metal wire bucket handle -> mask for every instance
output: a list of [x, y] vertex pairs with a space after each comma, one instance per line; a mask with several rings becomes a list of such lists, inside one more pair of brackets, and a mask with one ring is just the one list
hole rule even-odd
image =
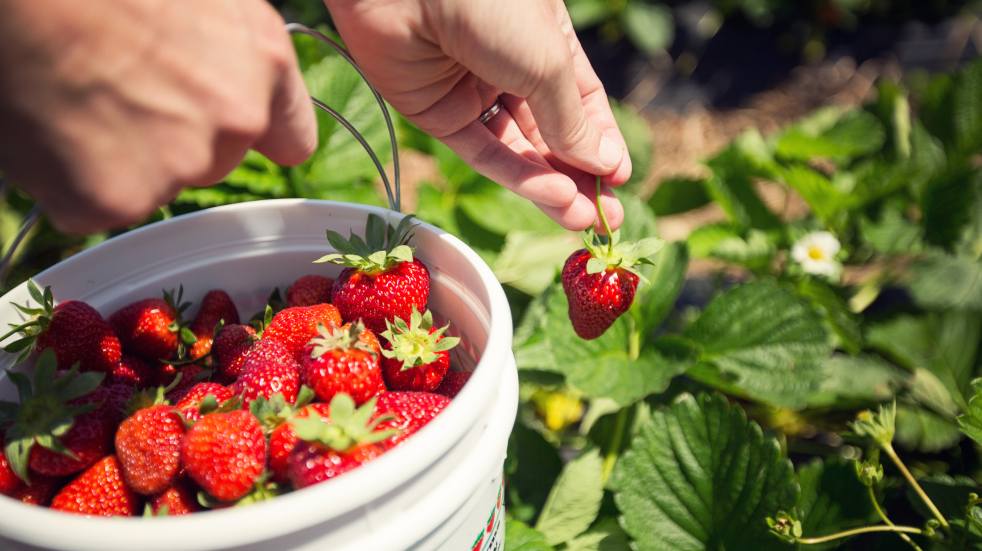
[[[332, 48], [354, 68], [371, 91], [381, 110], [388, 133], [392, 152], [393, 172], [393, 181], [390, 181], [382, 163], [378, 156], [361, 133], [340, 113], [312, 95], [311, 102], [319, 109], [330, 115], [360, 143], [373, 162], [382, 180], [390, 209], [401, 212], [401, 196], [400, 169], [396, 136], [393, 123], [385, 103], [377, 89], [373, 86], [347, 50], [336, 41], [316, 30], [298, 23], [290, 23], [285, 26], [288, 33], [308, 35], [326, 44]], [[12, 265], [14, 256], [20, 244], [40, 218], [40, 209], [36, 204], [29, 212], [14, 238], [9, 248], [0, 259], [0, 286], [4, 283]], [[0, 181], [0, 190], [2, 190], [2, 181]]]

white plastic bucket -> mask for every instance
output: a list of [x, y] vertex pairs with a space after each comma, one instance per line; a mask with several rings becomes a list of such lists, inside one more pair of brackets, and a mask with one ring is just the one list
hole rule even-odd
[[[509, 308], [502, 289], [485, 263], [460, 240], [432, 226], [420, 223], [415, 232], [416, 252], [432, 271], [431, 309], [451, 321], [468, 346], [464, 355], [479, 359], [468, 383], [442, 414], [400, 446], [356, 470], [327, 482], [255, 505], [169, 518], [89, 518], [32, 506], [0, 495], [0, 549], [180, 550], [246, 549], [257, 550], [503, 549], [502, 467], [518, 401], [517, 374], [511, 347], [512, 328]], [[187, 298], [198, 299], [210, 288], [221, 287], [230, 293], [243, 314], [248, 315], [262, 307], [270, 290], [307, 273], [337, 274], [310, 261], [329, 250], [323, 230], [361, 231], [370, 212], [395, 218], [400, 215], [380, 208], [324, 201], [272, 200], [225, 206], [167, 220], [125, 234], [61, 262], [35, 278], [40, 285], [52, 285], [56, 298], [85, 300], [106, 315], [130, 301], [159, 294], [161, 290], [183, 284]], [[23, 284], [0, 298], [0, 328], [20, 318], [10, 304], [29, 300]], [[13, 385], [0, 373], [0, 399], [15, 397]]]

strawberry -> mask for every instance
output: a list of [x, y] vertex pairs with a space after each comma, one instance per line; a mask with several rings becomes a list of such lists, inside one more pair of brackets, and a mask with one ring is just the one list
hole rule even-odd
[[319, 304], [312, 306], [287, 308], [275, 314], [263, 333], [262, 339], [280, 342], [299, 362], [300, 355], [307, 344], [312, 338], [318, 335], [318, 326], [333, 328], [342, 325], [341, 317], [336, 307], [330, 304]]
[[394, 435], [382, 443], [387, 449], [400, 443], [427, 424], [450, 403], [450, 399], [438, 394], [423, 392], [387, 392], [378, 397], [376, 405], [376, 415], [388, 417], [378, 425], [378, 429], [389, 429], [394, 431]]
[[159, 494], [151, 498], [147, 506], [152, 516], [177, 516], [196, 512], [201, 509], [198, 504], [195, 492], [187, 482], [182, 480], [179, 480]]
[[163, 491], [173, 484], [180, 471], [180, 449], [184, 434], [184, 424], [176, 408], [167, 404], [157, 404], [137, 411], [119, 425], [115, 437], [116, 453], [128, 486], [136, 492], [145, 495], [156, 494]]
[[252, 327], [245, 325], [233, 324], [224, 326], [216, 335], [211, 349], [215, 367], [223, 379], [234, 380], [240, 375], [246, 354], [255, 343], [257, 339], [256, 332]]
[[330, 302], [334, 280], [318, 275], [306, 275], [299, 278], [286, 290], [287, 306], [308, 306]]
[[281, 395], [276, 395], [270, 400], [259, 398], [250, 404], [250, 410], [260, 421], [269, 436], [269, 467], [274, 481], [282, 483], [288, 482], [287, 464], [289, 455], [299, 440], [289, 421], [290, 419], [308, 417], [313, 411], [325, 417], [329, 414], [329, 404], [321, 402], [305, 405], [313, 396], [313, 392], [307, 387], [303, 387], [297, 400], [297, 404], [292, 406], [286, 403]]
[[182, 396], [175, 406], [188, 421], [195, 422], [199, 420], [203, 416], [200, 410], [203, 400], [209, 396], [213, 396], [218, 403], [224, 402], [234, 397], [234, 391], [230, 388], [214, 382], [202, 382], [194, 385]]
[[156, 370], [146, 362], [140, 358], [132, 355], [124, 354], [121, 359], [113, 368], [110, 373], [108, 380], [109, 383], [121, 383], [128, 384], [137, 388], [145, 388], [151, 386], [156, 383]]
[[319, 400], [328, 402], [339, 393], [348, 394], [359, 406], [385, 390], [377, 349], [372, 344], [373, 339], [377, 345], [377, 339], [361, 336], [370, 333], [359, 321], [344, 328], [330, 329], [322, 327], [320, 335], [311, 340], [303, 353], [302, 372], [304, 382], [313, 389]]
[[206, 415], [188, 430], [182, 448], [181, 459], [189, 476], [210, 495], [221, 501], [234, 501], [248, 494], [263, 472], [266, 453], [266, 442], [260, 422], [248, 411], [238, 410], [229, 412], [217, 412]]
[[472, 372], [449, 370], [444, 377], [438, 388], [434, 392], [450, 398], [454, 398], [464, 386], [472, 375]]
[[575, 332], [583, 339], [594, 339], [603, 334], [632, 304], [640, 276], [636, 269], [638, 264], [652, 262], [647, 258], [662, 248], [662, 241], [656, 238], [649, 238], [633, 243], [620, 243], [618, 232], [611, 233], [605, 244], [590, 230], [585, 240], [586, 248], [573, 252], [565, 263], [562, 272], [562, 285], [568, 300], [568, 314]]
[[289, 350], [278, 341], [264, 339], [252, 348], [246, 356], [241, 374], [232, 387], [234, 393], [241, 396], [246, 405], [258, 396], [269, 398], [275, 394], [282, 393], [289, 403], [295, 402], [300, 385], [300, 367]]
[[8, 371], [8, 376], [20, 392], [20, 404], [0, 401], [0, 426], [6, 425], [4, 452], [12, 470], [25, 482], [29, 482], [28, 467], [36, 473], [53, 476], [63, 476], [83, 470], [107, 453], [111, 436], [109, 426], [101, 415], [93, 411], [97, 405], [92, 403], [71, 403], [76, 399], [91, 393], [105, 377], [104, 373], [91, 372], [79, 374], [76, 369], [56, 374], [56, 358], [53, 350], [47, 349], [38, 358], [33, 383], [22, 373]]
[[8, 494], [11, 498], [16, 499], [28, 505], [47, 506], [50, 504], [52, 498], [61, 485], [61, 479], [55, 477], [33, 476], [30, 484], [22, 484], [19, 488]]
[[99, 387], [92, 392], [69, 403], [77, 405], [92, 404], [96, 407], [91, 414], [97, 416], [112, 427], [116, 426], [129, 414], [129, 403], [136, 391], [135, 387], [126, 383], [110, 383]]
[[32, 307], [13, 304], [28, 319], [0, 337], [0, 343], [11, 335], [19, 333], [22, 337], [3, 348], [8, 352], [22, 352], [21, 360], [32, 347], [39, 352], [49, 348], [55, 351], [59, 368], [68, 369], [77, 363], [80, 371], [92, 371], [111, 372], [121, 358], [121, 344], [109, 323], [91, 306], [81, 301], [66, 301], [55, 306], [50, 287], [45, 287], [42, 292], [33, 281], [28, 280], [28, 291], [33, 299], [40, 306]]
[[150, 298], [134, 302], [118, 310], [110, 316], [109, 321], [127, 351], [151, 360], [165, 360], [181, 357], [185, 345], [195, 342], [194, 334], [185, 326], [181, 315], [190, 304], [182, 302], [183, 286], [176, 295], [172, 292], [164, 292], [164, 298]]
[[[179, 366], [164, 364], [160, 374], [159, 385], [167, 387], [167, 399], [173, 403], [178, 401], [195, 385], [208, 379], [211, 374], [210, 370], [204, 368], [197, 364], [190, 364]], [[180, 374], [180, 380], [175, 383], [176, 377]]]
[[215, 330], [220, 325], [239, 324], [239, 317], [237, 309], [231, 298], [225, 291], [216, 289], [208, 292], [202, 299], [200, 309], [189, 326], [196, 339], [190, 350], [190, 358], [195, 359], [203, 357], [211, 351]]
[[429, 271], [421, 261], [413, 258], [413, 249], [406, 244], [411, 237], [412, 218], [408, 215], [394, 228], [386, 224], [381, 217], [371, 214], [368, 218], [364, 240], [353, 233], [348, 240], [332, 230], [327, 232], [328, 241], [339, 252], [326, 255], [314, 262], [329, 262], [346, 266], [334, 283], [332, 301], [346, 321], [361, 320], [368, 328], [377, 333], [384, 331], [386, 321], [393, 321], [397, 316], [408, 320], [413, 308], [424, 311], [429, 295]]
[[434, 327], [432, 313], [428, 310], [422, 314], [414, 308], [408, 323], [402, 318], [397, 318], [392, 322], [386, 321], [387, 329], [382, 335], [387, 342], [387, 347], [383, 349], [382, 371], [389, 390], [433, 392], [439, 386], [449, 368], [449, 350], [458, 344], [461, 339], [444, 335], [450, 324], [438, 328]]
[[297, 417], [289, 421], [300, 440], [289, 454], [287, 462], [287, 472], [295, 488], [303, 488], [341, 475], [382, 454], [386, 448], [379, 443], [394, 436], [395, 430], [376, 430], [377, 426], [389, 418], [380, 417], [370, 420], [375, 410], [375, 398], [358, 408], [347, 394], [337, 394], [329, 405], [330, 416], [326, 419], [314, 410], [306, 417]]
[[132, 516], [136, 514], [139, 499], [126, 485], [123, 479], [120, 466], [115, 456], [108, 455], [98, 461], [62, 489], [54, 498], [51, 505], [53, 509], [80, 514], [98, 516]]
[[[14, 491], [19, 489], [24, 483], [11, 468], [10, 463], [5, 454], [0, 451], [0, 494], [11, 495]], [[2, 450], [4, 442], [3, 438], [0, 438], [0, 450]]]

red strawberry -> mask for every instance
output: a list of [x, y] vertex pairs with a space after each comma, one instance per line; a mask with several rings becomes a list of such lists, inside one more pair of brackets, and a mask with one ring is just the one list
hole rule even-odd
[[371, 333], [358, 321], [344, 328], [330, 329], [322, 328], [321, 334], [310, 341], [303, 355], [302, 372], [304, 382], [313, 389], [319, 400], [329, 402], [336, 394], [343, 393], [347, 394], [358, 404], [362, 404], [385, 390], [377, 349], [372, 344], [373, 339], [377, 343], [377, 339], [362, 336]]
[[[167, 397], [169, 401], [174, 402], [180, 401], [187, 392], [195, 385], [207, 379], [211, 372], [197, 364], [189, 364], [177, 367], [166, 363], [161, 371], [161, 376], [159, 384], [166, 387], [174, 386], [167, 392]], [[180, 374], [180, 380], [175, 386], [174, 381], [178, 374]]]
[[299, 278], [286, 290], [287, 306], [308, 306], [330, 302], [334, 280], [318, 275], [306, 275]]
[[335, 232], [327, 231], [329, 243], [339, 252], [325, 256], [314, 262], [330, 262], [347, 267], [334, 283], [332, 301], [346, 321], [362, 320], [367, 327], [377, 333], [384, 331], [386, 320], [391, 321], [398, 317], [409, 319], [413, 308], [424, 311], [429, 295], [429, 271], [422, 262], [413, 258], [413, 250], [407, 243], [411, 236], [411, 217], [406, 217], [394, 228], [386, 224], [379, 216], [373, 214], [368, 217], [365, 239], [353, 235], [347, 240]]
[[14, 491], [19, 489], [23, 484], [23, 482], [12, 469], [6, 456], [2, 451], [4, 440], [0, 437], [0, 494], [11, 495]]
[[158, 404], [137, 411], [119, 425], [115, 437], [116, 451], [126, 482], [133, 491], [145, 495], [152, 495], [163, 491], [173, 484], [180, 471], [180, 449], [184, 434], [184, 423], [173, 406], [165, 404]]
[[457, 395], [467, 382], [472, 374], [472, 372], [449, 370], [438, 388], [436, 389], [435, 393], [440, 394], [449, 398], [453, 398]]
[[311, 339], [318, 335], [318, 326], [333, 328], [342, 325], [341, 317], [336, 307], [330, 304], [319, 304], [312, 306], [287, 308], [277, 313], [263, 333], [263, 340], [279, 341], [299, 362], [299, 356], [304, 348]]
[[181, 458], [188, 475], [211, 496], [222, 501], [234, 501], [248, 494], [263, 472], [266, 453], [266, 442], [260, 422], [248, 411], [238, 410], [225, 413], [213, 413], [206, 415], [188, 430], [183, 444]]
[[388, 328], [381, 334], [387, 342], [387, 347], [383, 349], [382, 369], [386, 385], [391, 390], [432, 392], [439, 386], [450, 366], [449, 350], [458, 344], [460, 339], [456, 337], [443, 336], [449, 325], [438, 328], [434, 327], [432, 313], [428, 310], [422, 314], [414, 308], [408, 323], [402, 318], [397, 318], [392, 322], [386, 322]]
[[164, 359], [171, 359], [179, 356], [183, 345], [193, 343], [193, 334], [183, 326], [181, 315], [189, 304], [181, 302], [184, 288], [180, 288], [176, 297], [170, 292], [165, 292], [163, 299], [155, 298], [144, 299], [130, 304], [112, 314], [109, 320], [127, 351], [151, 360]]
[[[288, 482], [289, 478], [288, 469], [289, 456], [299, 440], [290, 422], [286, 421], [276, 426], [270, 433], [269, 440], [269, 467], [274, 479], [279, 482]], [[293, 418], [302, 418], [309, 417], [313, 412], [323, 417], [329, 416], [330, 409], [328, 403], [318, 402], [307, 406], [301, 409], [294, 414]]]
[[450, 399], [438, 394], [423, 392], [387, 392], [378, 397], [375, 410], [377, 415], [386, 415], [391, 416], [377, 425], [379, 429], [394, 429], [396, 434], [382, 443], [388, 448], [400, 443], [427, 424], [450, 403]]
[[256, 333], [252, 327], [245, 325], [234, 324], [224, 326], [215, 337], [212, 347], [212, 356], [217, 370], [223, 378], [234, 381], [240, 374], [246, 353], [250, 350], [257, 340]]
[[108, 455], [97, 462], [63, 488], [54, 498], [50, 507], [54, 509], [80, 514], [98, 516], [131, 516], [136, 514], [139, 499], [126, 485], [123, 479], [119, 463], [114, 455]]
[[246, 356], [241, 374], [232, 387], [235, 394], [241, 396], [246, 405], [258, 396], [269, 398], [278, 393], [282, 393], [288, 402], [292, 403], [296, 400], [300, 385], [300, 367], [294, 359], [294, 355], [278, 341], [264, 339], [252, 348]]
[[124, 383], [139, 388], [145, 388], [156, 384], [156, 372], [147, 362], [135, 356], [129, 355], [123, 355], [122, 359], [113, 367], [108, 380], [109, 383]]
[[56, 373], [56, 357], [53, 351], [45, 350], [38, 359], [33, 383], [22, 373], [8, 371], [8, 376], [20, 391], [20, 404], [0, 401], [0, 426], [7, 425], [4, 436], [6, 457], [12, 470], [24, 481], [29, 481], [28, 466], [36, 473], [53, 476], [62, 476], [81, 471], [107, 453], [111, 436], [109, 426], [100, 414], [92, 411], [96, 404], [78, 403], [77, 399], [90, 393], [97, 388], [105, 374], [93, 372], [79, 374], [75, 369], [66, 372]]
[[22, 484], [18, 489], [7, 495], [28, 505], [47, 506], [50, 504], [52, 498], [61, 485], [61, 479], [53, 477], [33, 476], [30, 485]]
[[217, 403], [221, 403], [232, 398], [234, 395], [233, 389], [214, 382], [202, 382], [196, 384], [189, 389], [180, 399], [175, 406], [188, 421], [196, 422], [203, 416], [199, 409], [204, 399], [209, 395], [214, 397]]
[[380, 442], [395, 435], [393, 430], [376, 430], [377, 426], [387, 419], [381, 417], [370, 421], [376, 406], [374, 399], [357, 409], [351, 397], [345, 394], [338, 394], [330, 403], [330, 416], [327, 420], [312, 410], [309, 416], [294, 418], [289, 421], [300, 440], [288, 456], [287, 471], [290, 479], [295, 488], [303, 488], [341, 475], [382, 454], [386, 449]]
[[97, 407], [92, 411], [92, 415], [98, 416], [106, 423], [113, 427], [117, 426], [129, 414], [129, 402], [136, 391], [135, 387], [126, 383], [110, 383], [96, 389], [92, 392], [70, 402], [76, 405], [92, 404]]
[[649, 257], [661, 248], [662, 242], [656, 238], [649, 238], [633, 243], [619, 243], [617, 231], [603, 245], [591, 230], [587, 235], [586, 248], [575, 251], [567, 260], [562, 271], [562, 285], [569, 302], [568, 314], [575, 332], [583, 339], [594, 339], [603, 334], [617, 318], [629, 309], [633, 301], [639, 280], [636, 266], [641, 263], [650, 263]]
[[175, 516], [193, 513], [201, 509], [198, 504], [195, 492], [188, 483], [179, 479], [176, 483], [151, 499], [148, 505], [152, 514], [156, 516]]
[[0, 337], [0, 342], [17, 332], [23, 336], [4, 348], [8, 352], [27, 351], [32, 344], [38, 352], [50, 348], [56, 353], [59, 368], [68, 369], [77, 363], [81, 371], [95, 371], [110, 372], [121, 358], [121, 344], [109, 323], [91, 306], [81, 301], [65, 301], [54, 307], [50, 286], [41, 290], [29, 279], [28, 290], [38, 306], [33, 307], [14, 305], [20, 312], [29, 317], [26, 321]]
[[238, 311], [230, 296], [223, 290], [210, 290], [202, 299], [200, 308], [196, 316], [188, 327], [197, 339], [191, 347], [190, 354], [191, 359], [198, 359], [208, 354], [212, 347], [215, 329], [221, 323], [229, 325], [239, 323]]

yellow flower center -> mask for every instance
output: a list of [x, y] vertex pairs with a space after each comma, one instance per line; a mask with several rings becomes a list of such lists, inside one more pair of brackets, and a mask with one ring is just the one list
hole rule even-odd
[[813, 260], [823, 260], [825, 257], [824, 251], [820, 248], [814, 245], [809, 247], [807, 253], [809, 258]]

